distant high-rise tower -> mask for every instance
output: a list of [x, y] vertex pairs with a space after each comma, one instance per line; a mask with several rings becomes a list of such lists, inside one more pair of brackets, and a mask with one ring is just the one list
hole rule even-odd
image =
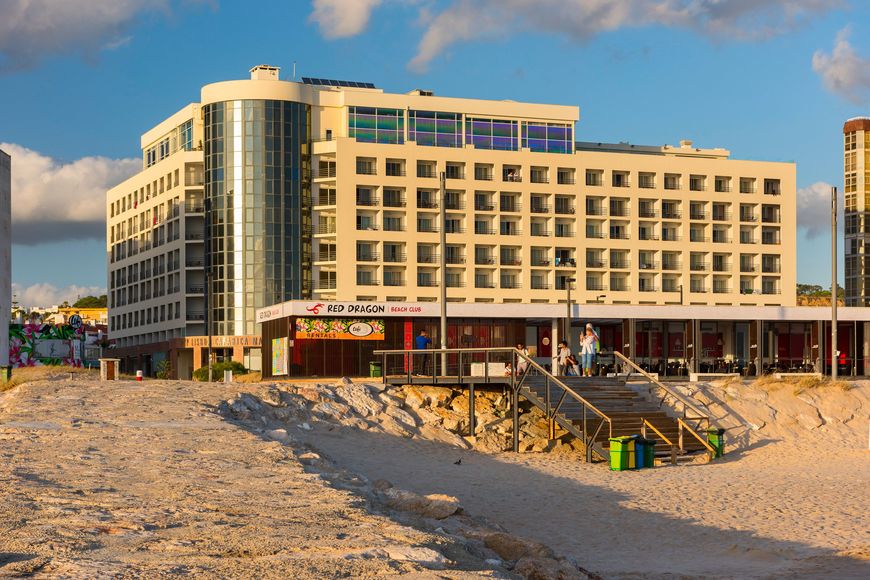
[[8, 326], [10, 321], [11, 309], [11, 157], [0, 149], [0, 367], [9, 366], [9, 359]]
[[859, 117], [848, 120], [844, 125], [844, 181], [845, 235], [845, 298], [847, 306], [870, 306], [870, 226], [870, 117]]

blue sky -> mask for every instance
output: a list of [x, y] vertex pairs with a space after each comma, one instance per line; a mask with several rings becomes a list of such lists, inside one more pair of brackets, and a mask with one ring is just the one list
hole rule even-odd
[[[846, 117], [870, 114], [870, 47], [864, 27], [870, 22], [870, 3], [857, 1], [763, 0], [754, 3], [705, 0], [481, 0], [473, 3], [449, 0], [300, 0], [293, 2], [163, 0], [128, 0], [110, 11], [94, 0], [55, 0], [36, 7], [22, 0], [9, 0], [12, 17], [0, 24], [0, 140], [15, 155], [13, 281], [21, 302], [50, 301], [98, 290], [106, 286], [101, 193], [135, 169], [140, 134], [197, 96], [203, 83], [246, 77], [249, 66], [263, 62], [283, 66], [282, 76], [289, 75], [294, 61], [299, 75], [370, 81], [390, 92], [426, 87], [444, 95], [580, 105], [579, 140], [664, 144], [692, 138], [698, 146], [729, 148], [734, 157], [797, 162], [799, 188], [798, 281], [823, 284], [830, 278], [826, 189], [842, 183], [841, 126]], [[603, 19], [592, 8], [608, 5]]]

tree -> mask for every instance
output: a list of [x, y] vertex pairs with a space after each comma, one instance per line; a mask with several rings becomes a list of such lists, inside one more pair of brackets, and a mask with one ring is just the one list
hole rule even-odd
[[103, 308], [107, 307], [107, 295], [98, 296], [86, 296], [79, 299], [73, 304], [73, 308]]

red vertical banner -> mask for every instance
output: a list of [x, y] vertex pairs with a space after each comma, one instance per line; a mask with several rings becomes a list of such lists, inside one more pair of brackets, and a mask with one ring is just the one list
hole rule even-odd
[[[413, 348], [414, 336], [413, 319], [407, 317], [404, 322], [404, 340], [403, 338], [404, 345], [404, 349], [409, 350]], [[409, 369], [409, 356], [404, 356], [404, 370], [406, 373]]]
[[548, 358], [552, 356], [552, 327], [538, 326], [538, 333], [537, 356], [540, 357], [546, 357]]

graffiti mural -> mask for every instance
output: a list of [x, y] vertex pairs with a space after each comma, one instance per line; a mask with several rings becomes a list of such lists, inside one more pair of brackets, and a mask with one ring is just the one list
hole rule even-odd
[[9, 329], [10, 355], [10, 364], [13, 368], [60, 365], [79, 367], [84, 365], [83, 354], [87, 359], [87, 353], [93, 352], [101, 338], [98, 334], [86, 332], [86, 326], [75, 329], [68, 325], [34, 324], [10, 325]]

